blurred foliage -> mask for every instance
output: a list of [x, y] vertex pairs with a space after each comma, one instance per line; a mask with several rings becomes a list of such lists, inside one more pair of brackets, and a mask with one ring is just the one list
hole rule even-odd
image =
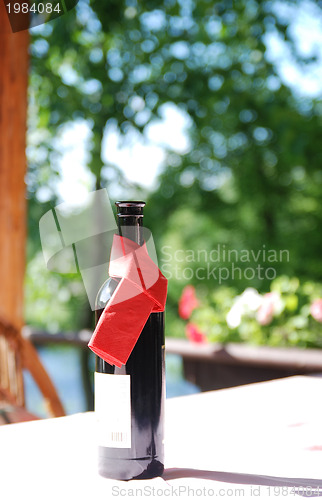
[[82, 328], [86, 322], [87, 300], [83, 293], [83, 286], [77, 275], [62, 275], [45, 270], [44, 261], [42, 254], [38, 253], [28, 264], [26, 273], [25, 300], [25, 312], [27, 320], [34, 327], [39, 329], [44, 328], [52, 333], [63, 330], [71, 330], [75, 331]]
[[[289, 251], [289, 258], [275, 263], [276, 272], [318, 281], [322, 279], [321, 254], [322, 149], [320, 145], [322, 104], [318, 100], [296, 97], [281, 81], [274, 66], [267, 59], [265, 35], [275, 33], [283, 39], [304, 70], [312, 59], [298, 54], [285, 17], [278, 15], [278, 3], [270, 0], [213, 1], [207, 0], [110, 0], [105, 2], [81, 0], [75, 9], [58, 19], [31, 30], [31, 61], [29, 129], [29, 171], [27, 180], [30, 201], [29, 222], [29, 258], [39, 252], [38, 220], [56, 201], [54, 187], [47, 203], [39, 206], [36, 195], [41, 186], [51, 187], [59, 174], [58, 163], [59, 154], [54, 141], [68, 123], [84, 120], [91, 128], [89, 168], [95, 176], [97, 188], [119, 183], [130, 193], [142, 194], [137, 187], [125, 182], [117, 166], [103, 161], [101, 153], [103, 136], [110, 127], [117, 127], [125, 142], [134, 130], [144, 136], [148, 124], [161, 118], [164, 105], [171, 102], [186, 115], [190, 146], [184, 154], [168, 148], [164, 169], [159, 177], [157, 189], [147, 197], [146, 224], [153, 232], [163, 267], [166, 261], [163, 249], [167, 246], [174, 264], [176, 249], [204, 249], [208, 252], [220, 245], [241, 252], [244, 248], [257, 252], [263, 248]], [[169, 281], [168, 334], [182, 332], [176, 309], [182, 288], [189, 281], [199, 286], [199, 293], [217, 292], [225, 296], [225, 289], [214, 279], [200, 281], [195, 274], [200, 262], [176, 262], [181, 270], [186, 265], [194, 270], [191, 278], [173, 276]], [[234, 286], [237, 294], [249, 285], [268, 292], [270, 279], [234, 279], [230, 276], [225, 282], [225, 286]], [[30, 322], [39, 321], [30, 308], [27, 318]], [[284, 4], [297, 7], [302, 1], [290, 0]], [[26, 287], [38, 286], [30, 277]], [[227, 265], [224, 258], [215, 265]], [[57, 287], [61, 278], [55, 276]], [[240, 263], [243, 269], [250, 264]]]
[[[192, 313], [189, 321], [196, 326], [205, 334], [205, 338], [210, 341], [225, 343], [230, 342], [247, 342], [253, 344], [279, 346], [322, 347], [322, 285], [311, 281], [300, 283], [298, 279], [281, 276], [271, 282], [271, 293], [261, 295], [254, 289], [248, 288], [240, 295], [236, 297], [236, 291], [229, 287], [224, 287], [211, 293], [201, 301], [199, 305]], [[312, 304], [316, 304], [318, 311], [314, 314], [312, 310]]]

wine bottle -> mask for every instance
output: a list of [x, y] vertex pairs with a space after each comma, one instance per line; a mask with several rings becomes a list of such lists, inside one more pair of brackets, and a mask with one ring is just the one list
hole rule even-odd
[[[96, 355], [95, 390], [95, 410], [98, 424], [99, 454], [98, 460], [99, 474], [105, 477], [122, 480], [151, 478], [162, 475], [164, 467], [164, 447], [163, 442], [164, 420], [165, 378], [164, 341], [164, 312], [157, 312], [150, 315], [125, 365], [120, 368], [109, 364]], [[144, 202], [130, 201], [116, 202], [119, 234], [142, 246], [143, 242], [142, 226]], [[119, 282], [119, 278], [109, 278], [100, 289], [96, 301], [96, 324]]]

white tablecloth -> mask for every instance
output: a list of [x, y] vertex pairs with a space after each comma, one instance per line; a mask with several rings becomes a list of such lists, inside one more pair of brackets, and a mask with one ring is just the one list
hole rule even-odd
[[97, 474], [96, 463], [95, 418], [91, 412], [65, 417], [4, 426], [0, 427], [0, 500], [22, 499], [33, 500], [91, 498], [99, 500], [117, 497], [134, 498], [158, 497], [177, 498], [197, 497], [248, 498], [259, 496], [263, 498], [298, 498], [297, 493], [304, 492], [310, 497], [316, 496], [310, 487], [314, 488], [322, 497], [322, 377], [296, 377], [170, 399], [166, 401], [165, 477], [147, 480], [123, 482], [104, 479]]

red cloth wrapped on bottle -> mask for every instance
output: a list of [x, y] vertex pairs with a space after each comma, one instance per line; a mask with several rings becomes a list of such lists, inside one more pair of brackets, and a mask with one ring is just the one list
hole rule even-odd
[[100, 317], [88, 346], [93, 352], [110, 364], [120, 367], [126, 363], [151, 312], [164, 312], [167, 293], [167, 280], [153, 261], [149, 256], [145, 243], [141, 246], [129, 239], [115, 234], [113, 242], [109, 267], [109, 277], [122, 278]]

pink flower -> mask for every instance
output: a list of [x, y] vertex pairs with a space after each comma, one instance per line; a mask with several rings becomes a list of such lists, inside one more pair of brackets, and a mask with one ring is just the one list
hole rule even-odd
[[183, 290], [181, 297], [179, 301], [179, 314], [182, 319], [189, 319], [193, 310], [199, 305], [199, 303], [196, 297], [195, 290], [195, 288], [191, 285], [187, 285]]
[[270, 293], [266, 293], [263, 297], [262, 303], [261, 304], [257, 312], [257, 321], [262, 325], [266, 325], [270, 324], [273, 318], [275, 307], [276, 297], [276, 293], [272, 292]]
[[207, 342], [207, 339], [204, 333], [200, 331], [196, 324], [190, 323], [186, 324], [185, 332], [187, 337], [190, 341], [198, 343], [203, 343]]
[[317, 299], [312, 303], [310, 308], [310, 312], [313, 318], [317, 321], [322, 323], [322, 299]]

